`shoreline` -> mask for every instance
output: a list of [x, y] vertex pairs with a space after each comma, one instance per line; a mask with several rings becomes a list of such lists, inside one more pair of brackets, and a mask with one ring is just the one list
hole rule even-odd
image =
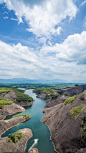
[[[24, 122], [30, 119], [31, 117], [27, 119], [23, 118], [23, 116], [19, 116], [19, 117], [14, 117], [15, 118], [9, 119], [9, 120], [0, 120], [0, 128], [1, 128], [2, 132], [0, 131], [1, 133], [0, 133], [0, 138], [7, 131], [20, 124], [20, 123]], [[5, 126], [8, 126], [8, 124], [11, 124], [12, 123], [16, 125], [10, 125], [7, 129], [5, 129]], [[15, 123], [17, 121], [17, 123]], [[15, 121], [15, 120], [17, 120]], [[5, 124], [5, 126], [4, 125]], [[2, 128], [4, 128], [2, 129]], [[7, 125], [6, 124], [7, 124]]]
[[[0, 139], [0, 151], [1, 153], [4, 152], [8, 152], [6, 151], [11, 152], [20, 152], [24, 153], [26, 148], [26, 145], [29, 139], [32, 138], [33, 134], [32, 135], [32, 130], [28, 128], [25, 128], [20, 130], [23, 135], [22, 139], [20, 140], [17, 141], [19, 142], [13, 143], [8, 142], [8, 138], [7, 137], [1, 138]], [[15, 131], [15, 134], [18, 133], [19, 129], [16, 133]]]

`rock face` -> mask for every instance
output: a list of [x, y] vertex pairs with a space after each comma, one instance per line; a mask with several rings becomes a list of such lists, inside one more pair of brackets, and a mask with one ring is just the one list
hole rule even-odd
[[26, 135], [21, 139], [21, 141], [16, 142], [18, 143], [12, 143], [8, 142], [8, 138], [7, 137], [3, 138], [0, 138], [0, 153], [7, 152], [5, 153], [15, 152], [19, 152], [24, 153], [25, 151], [27, 141], [33, 136], [32, 131], [30, 129], [24, 128], [26, 129], [21, 129], [22, 134]]
[[[43, 111], [45, 115], [45, 116], [42, 120], [42, 122], [46, 124], [50, 130], [51, 132], [51, 139], [54, 145], [56, 152], [61, 153], [74, 153], [78, 151], [81, 146], [81, 144], [80, 144], [82, 132], [81, 123], [83, 120], [84, 116], [86, 113], [86, 92], [85, 94], [81, 94], [77, 96], [77, 97], [73, 102], [72, 104], [65, 105], [63, 108], [63, 103], [61, 103], [53, 107], [48, 108]], [[80, 112], [79, 116], [75, 118], [72, 118], [70, 113], [69, 112], [71, 109], [79, 106], [81, 105], [85, 106], [84, 110]]]
[[59, 97], [55, 99], [51, 99], [47, 101], [46, 100], [46, 105], [43, 107], [47, 108], [52, 107], [56, 105], [64, 102], [68, 97], [63, 95], [62, 97]]
[[[60, 91], [66, 92], [70, 95], [68, 96], [71, 96], [82, 93], [85, 89], [86, 91], [86, 84], [84, 85], [80, 85], [75, 87], [69, 88], [65, 88], [57, 90], [57, 92]], [[55, 89], [55, 91], [56, 91], [56, 90]]]
[[35, 100], [34, 100], [30, 102], [17, 102], [15, 103], [21, 106], [31, 106]]
[[8, 130], [15, 126], [16, 126], [20, 123], [30, 119], [31, 118], [25, 119], [27, 118], [23, 118], [23, 116], [17, 116], [19, 117], [15, 117], [11, 119], [7, 120], [0, 120], [0, 136]]
[[15, 100], [16, 96], [15, 92], [12, 90], [11, 90], [7, 93], [2, 93], [1, 96], [3, 98], [10, 101]]
[[39, 153], [37, 148], [32, 148], [30, 152], [28, 153]]
[[11, 115], [16, 114], [16, 113], [25, 111], [25, 109], [21, 106], [14, 103], [10, 105], [4, 105], [6, 106], [2, 109], [0, 109], [0, 119], [5, 119], [5, 117]]
[[49, 94], [46, 93], [36, 96], [42, 99], [50, 99], [52, 96]]

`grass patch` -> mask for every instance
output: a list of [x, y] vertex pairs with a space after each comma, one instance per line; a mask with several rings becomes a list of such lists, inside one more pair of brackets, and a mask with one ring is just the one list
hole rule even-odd
[[19, 142], [17, 141], [20, 140], [23, 138], [23, 135], [20, 130], [19, 132], [15, 134], [13, 133], [8, 135], [8, 142], [13, 143]]
[[64, 94], [65, 96], [69, 96], [69, 95], [66, 91]]
[[64, 91], [61, 90], [56, 92], [58, 92], [58, 94], [62, 95]]
[[55, 99], [59, 97], [59, 95], [58, 94], [54, 94], [52, 97], [52, 99]]
[[84, 131], [83, 129], [82, 136], [82, 137], [86, 136], [86, 128]]
[[54, 92], [52, 88], [37, 88], [32, 91], [35, 92], [35, 93], [38, 92], [40, 93], [38, 94], [43, 93], [41, 94], [46, 93], [52, 95], [54, 95]]
[[30, 118], [30, 116], [25, 114], [23, 115], [24, 114], [20, 115], [16, 115], [15, 117], [24, 116], [22, 117], [26, 119]]
[[85, 110], [85, 106], [83, 105], [79, 105], [81, 106], [75, 107], [68, 112], [71, 113], [71, 117], [75, 119], [76, 118], [78, 117], [83, 110], [84, 108]]
[[5, 105], [10, 105], [14, 102], [12, 101], [10, 101], [0, 100], [0, 109], [3, 109]]
[[65, 101], [63, 104], [63, 106], [64, 106], [73, 102], [77, 97], [77, 95], [72, 96], [74, 97], [70, 97], [66, 100]]
[[9, 94], [6, 94], [6, 97], [9, 98]]
[[85, 114], [84, 119], [81, 124], [82, 126], [82, 128], [86, 129], [86, 116]]
[[86, 90], [84, 90], [83, 93], [84, 95], [86, 92]]
[[0, 88], [0, 93], [9, 92], [11, 89], [12, 88]]

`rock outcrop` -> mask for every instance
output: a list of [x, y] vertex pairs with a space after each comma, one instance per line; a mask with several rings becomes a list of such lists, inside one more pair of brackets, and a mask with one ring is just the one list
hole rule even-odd
[[17, 102], [15, 103], [21, 106], [31, 106], [35, 100], [34, 100], [30, 102], [25, 101], [27, 102]]
[[16, 126], [22, 122], [23, 122], [30, 119], [30, 116], [29, 118], [25, 118], [22, 116], [17, 116], [19, 117], [15, 117], [11, 119], [7, 120], [0, 120], [0, 136], [8, 130], [15, 126]]
[[5, 153], [15, 152], [19, 152], [24, 153], [25, 151], [27, 141], [33, 136], [32, 131], [30, 129], [26, 128], [25, 129], [21, 129], [21, 133], [24, 134], [24, 137], [21, 139], [22, 140], [15, 143], [12, 143], [8, 142], [8, 138], [7, 137], [3, 138], [0, 138], [0, 153], [7, 152]]
[[30, 152], [28, 153], [39, 153], [37, 148], [32, 148]]
[[11, 101], [14, 100], [14, 102], [16, 97], [17, 99], [17, 97], [14, 91], [12, 90], [11, 90], [7, 93], [5, 92], [1, 94], [1, 98], [4, 99]]
[[39, 95], [36, 97], [43, 99], [50, 99], [52, 96], [51, 95], [47, 93], [44, 93]]
[[[42, 120], [42, 122], [46, 124], [50, 130], [51, 132], [51, 139], [54, 145], [56, 152], [61, 153], [74, 153], [78, 151], [81, 146], [81, 139], [82, 131], [81, 124], [83, 120], [84, 116], [85, 114], [86, 116], [86, 93], [81, 93], [83, 94], [78, 95], [76, 99], [70, 104], [63, 106], [63, 103], [57, 104], [56, 106], [48, 108], [43, 111], [45, 115], [45, 116]], [[76, 117], [75, 118], [71, 117], [71, 113], [73, 113], [73, 111], [72, 110], [70, 114], [70, 112], [73, 108], [81, 106], [81, 105], [85, 108], [79, 113], [81, 114], [76, 115]], [[76, 112], [74, 113], [78, 113], [80, 112]]]
[[68, 97], [63, 95], [64, 96], [53, 99], [50, 99], [46, 101], [46, 105], [43, 107], [47, 108], [52, 107], [59, 104], [64, 102]]
[[16, 114], [16, 113], [25, 111], [25, 109], [21, 106], [17, 104], [14, 103], [10, 105], [4, 105], [6, 106], [2, 109], [0, 109], [0, 120], [3, 119], [5, 119], [5, 117], [11, 115]]
[[[85, 89], [86, 91], [86, 84], [84, 85], [75, 86], [70, 88], [66, 87], [68, 88], [59, 89], [59, 90], [57, 88], [57, 92], [60, 91], [63, 91], [63, 94], [65, 92], [69, 94], [69, 96], [71, 96], [82, 93]], [[56, 90], [55, 91], [56, 93]]]

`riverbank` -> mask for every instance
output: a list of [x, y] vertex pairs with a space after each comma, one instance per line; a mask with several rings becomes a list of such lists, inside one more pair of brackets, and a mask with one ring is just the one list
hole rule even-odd
[[[54, 148], [56, 152], [65, 153], [72, 153], [79, 152], [79, 149], [82, 148], [82, 153], [84, 153], [84, 151], [83, 147], [86, 147], [86, 141], [85, 143], [86, 136], [86, 132], [85, 134], [86, 129], [85, 125], [86, 121], [85, 122], [86, 108], [86, 91], [84, 91], [84, 92], [80, 94], [75, 96], [76, 98], [73, 97], [69, 99], [62, 103], [59, 102], [59, 104], [56, 105], [56, 102], [55, 105], [55, 106], [47, 108], [44, 111], [43, 109], [43, 113], [46, 115], [44, 116], [46, 117], [42, 118], [42, 122], [47, 126], [48, 126], [49, 130], [51, 131], [51, 135], [50, 139], [52, 140], [54, 147]], [[58, 103], [58, 99], [57, 102]]]
[[6, 106], [2, 109], [0, 109], [0, 120], [7, 118], [5, 117], [7, 116], [15, 114], [20, 112], [24, 112], [25, 110], [25, 108], [17, 104], [14, 103], [10, 105], [4, 105]]
[[7, 120], [0, 120], [0, 136], [7, 131], [12, 128], [16, 126], [22, 122], [24, 122], [30, 119], [32, 117], [25, 118], [22, 116], [17, 116], [19, 117], [15, 117], [11, 119]]
[[[31, 91], [33, 90], [27, 90], [26, 89], [25, 94], [31, 95], [29, 96], [34, 97], [32, 98], [36, 100], [35, 101], [31, 107], [27, 107], [25, 111], [23, 112], [26, 114], [30, 115], [31, 117], [31, 119], [26, 122], [23, 123], [23, 122], [12, 128], [2, 135], [2, 137], [6, 137], [10, 134], [15, 132], [20, 129], [28, 128], [32, 130], [33, 132], [33, 136], [27, 143], [25, 153], [28, 153], [29, 147], [30, 149], [33, 144], [34, 144], [34, 140], [37, 139], [38, 139], [38, 143], [36, 143], [34, 147], [36, 147], [39, 151], [39, 153], [45, 153], [43, 152], [51, 153], [55, 153], [52, 143], [49, 138], [50, 138], [50, 132], [45, 124], [44, 124], [40, 121], [42, 117], [43, 119], [44, 114], [42, 112], [44, 106], [46, 101], [36, 97], [36, 94]], [[24, 114], [22, 113], [21, 113], [19, 114]]]
[[[26, 128], [24, 129], [22, 129], [20, 130], [23, 136], [20, 142], [18, 139], [18, 142], [14, 143], [12, 143], [8, 142], [8, 138], [7, 137], [3, 138], [0, 138], [0, 153], [7, 152], [20, 152], [24, 153], [25, 151], [27, 141], [33, 136], [32, 131], [30, 129]], [[18, 132], [17, 130], [16, 134]]]

